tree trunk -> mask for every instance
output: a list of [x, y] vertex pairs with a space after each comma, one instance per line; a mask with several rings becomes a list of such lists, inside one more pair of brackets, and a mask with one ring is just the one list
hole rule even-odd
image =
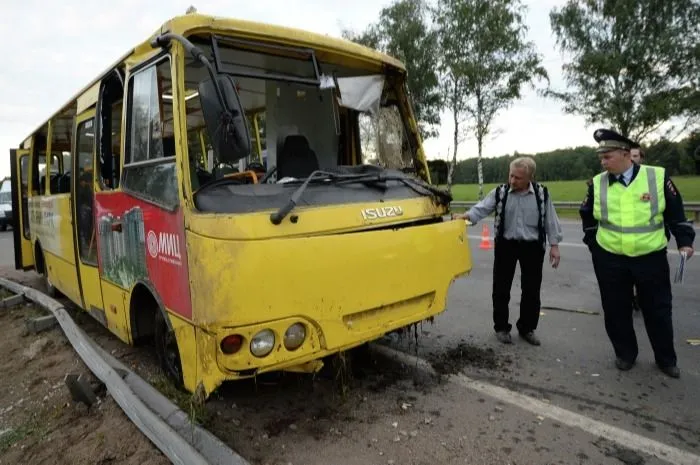
[[477, 138], [478, 140], [478, 158], [477, 162], [478, 180], [479, 185], [478, 198], [479, 201], [483, 199], [483, 176], [482, 153], [482, 141], [483, 137], [480, 133]]
[[479, 189], [478, 192], [478, 199], [479, 201], [483, 199], [483, 175], [482, 152], [484, 134], [481, 96], [478, 90], [476, 94], [477, 102], [477, 126], [476, 130], [478, 147], [477, 169]]
[[453, 177], [457, 162], [457, 158], [459, 126], [457, 102], [458, 96], [457, 94], [458, 90], [457, 80], [455, 78], [454, 85], [454, 92], [452, 100], [452, 109], [454, 125], [453, 144], [453, 151], [452, 160], [449, 167], [448, 173], [447, 188], [448, 192], [451, 192], [451, 188], [453, 181]]

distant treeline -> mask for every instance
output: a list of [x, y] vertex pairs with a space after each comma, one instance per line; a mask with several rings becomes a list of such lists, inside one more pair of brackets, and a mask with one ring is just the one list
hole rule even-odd
[[[537, 164], [536, 178], [541, 181], [577, 180], [590, 178], [601, 171], [600, 163], [594, 147], [583, 146], [574, 148], [563, 149], [531, 155], [518, 153], [494, 158], [483, 158], [483, 167], [484, 183], [497, 183], [506, 181], [510, 162], [518, 156], [532, 156]], [[645, 157], [645, 163], [665, 167], [672, 176], [685, 175], [700, 175], [700, 130], [685, 139], [677, 142], [662, 139], [648, 146], [643, 146]], [[473, 184], [478, 182], [476, 157], [457, 162], [453, 183], [458, 184]], [[448, 163], [444, 160], [429, 160], [432, 182], [436, 184], [446, 184]]]

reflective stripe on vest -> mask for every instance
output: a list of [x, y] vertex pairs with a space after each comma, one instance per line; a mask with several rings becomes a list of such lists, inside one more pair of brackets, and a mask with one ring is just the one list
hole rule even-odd
[[599, 223], [596, 239], [601, 247], [613, 253], [630, 256], [639, 256], [663, 249], [667, 243], [663, 220], [663, 212], [665, 208], [664, 188], [663, 184], [664, 168], [648, 166], [642, 166], [632, 182], [626, 188], [617, 182], [610, 186], [608, 172], [602, 173], [594, 177], [594, 216]]

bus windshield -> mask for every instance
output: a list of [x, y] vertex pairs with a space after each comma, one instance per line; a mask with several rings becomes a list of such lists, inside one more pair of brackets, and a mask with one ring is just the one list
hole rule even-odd
[[[397, 103], [402, 88], [389, 77], [367, 69], [348, 67], [317, 59], [312, 50], [243, 41], [214, 36], [205, 38], [189, 37], [216, 66], [218, 72], [229, 74], [234, 78], [241, 103], [246, 113], [251, 139], [249, 156], [232, 163], [221, 163], [211, 149], [198, 95], [199, 83], [210, 78], [206, 68], [190, 57], [185, 60], [185, 104], [187, 115], [188, 147], [192, 186], [196, 208], [206, 211], [227, 212], [244, 212], [279, 207], [291, 190], [283, 185], [305, 179], [315, 170], [334, 172], [351, 166], [372, 165], [396, 173], [415, 172], [416, 141], [409, 138], [407, 117]], [[399, 198], [419, 195], [399, 181], [383, 191], [367, 184], [335, 186], [314, 183], [305, 191], [305, 203], [317, 205], [342, 202]], [[236, 174], [250, 170], [256, 170], [264, 182], [252, 184]]]

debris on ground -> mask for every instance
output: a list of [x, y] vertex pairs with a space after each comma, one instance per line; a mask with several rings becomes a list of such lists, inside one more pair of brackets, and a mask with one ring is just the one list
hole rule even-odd
[[504, 369], [512, 363], [512, 359], [498, 355], [492, 347], [483, 348], [467, 343], [462, 342], [455, 347], [435, 354], [431, 354], [428, 358], [435, 370], [441, 374], [455, 374], [460, 372], [467, 366], [478, 368], [493, 370]]

